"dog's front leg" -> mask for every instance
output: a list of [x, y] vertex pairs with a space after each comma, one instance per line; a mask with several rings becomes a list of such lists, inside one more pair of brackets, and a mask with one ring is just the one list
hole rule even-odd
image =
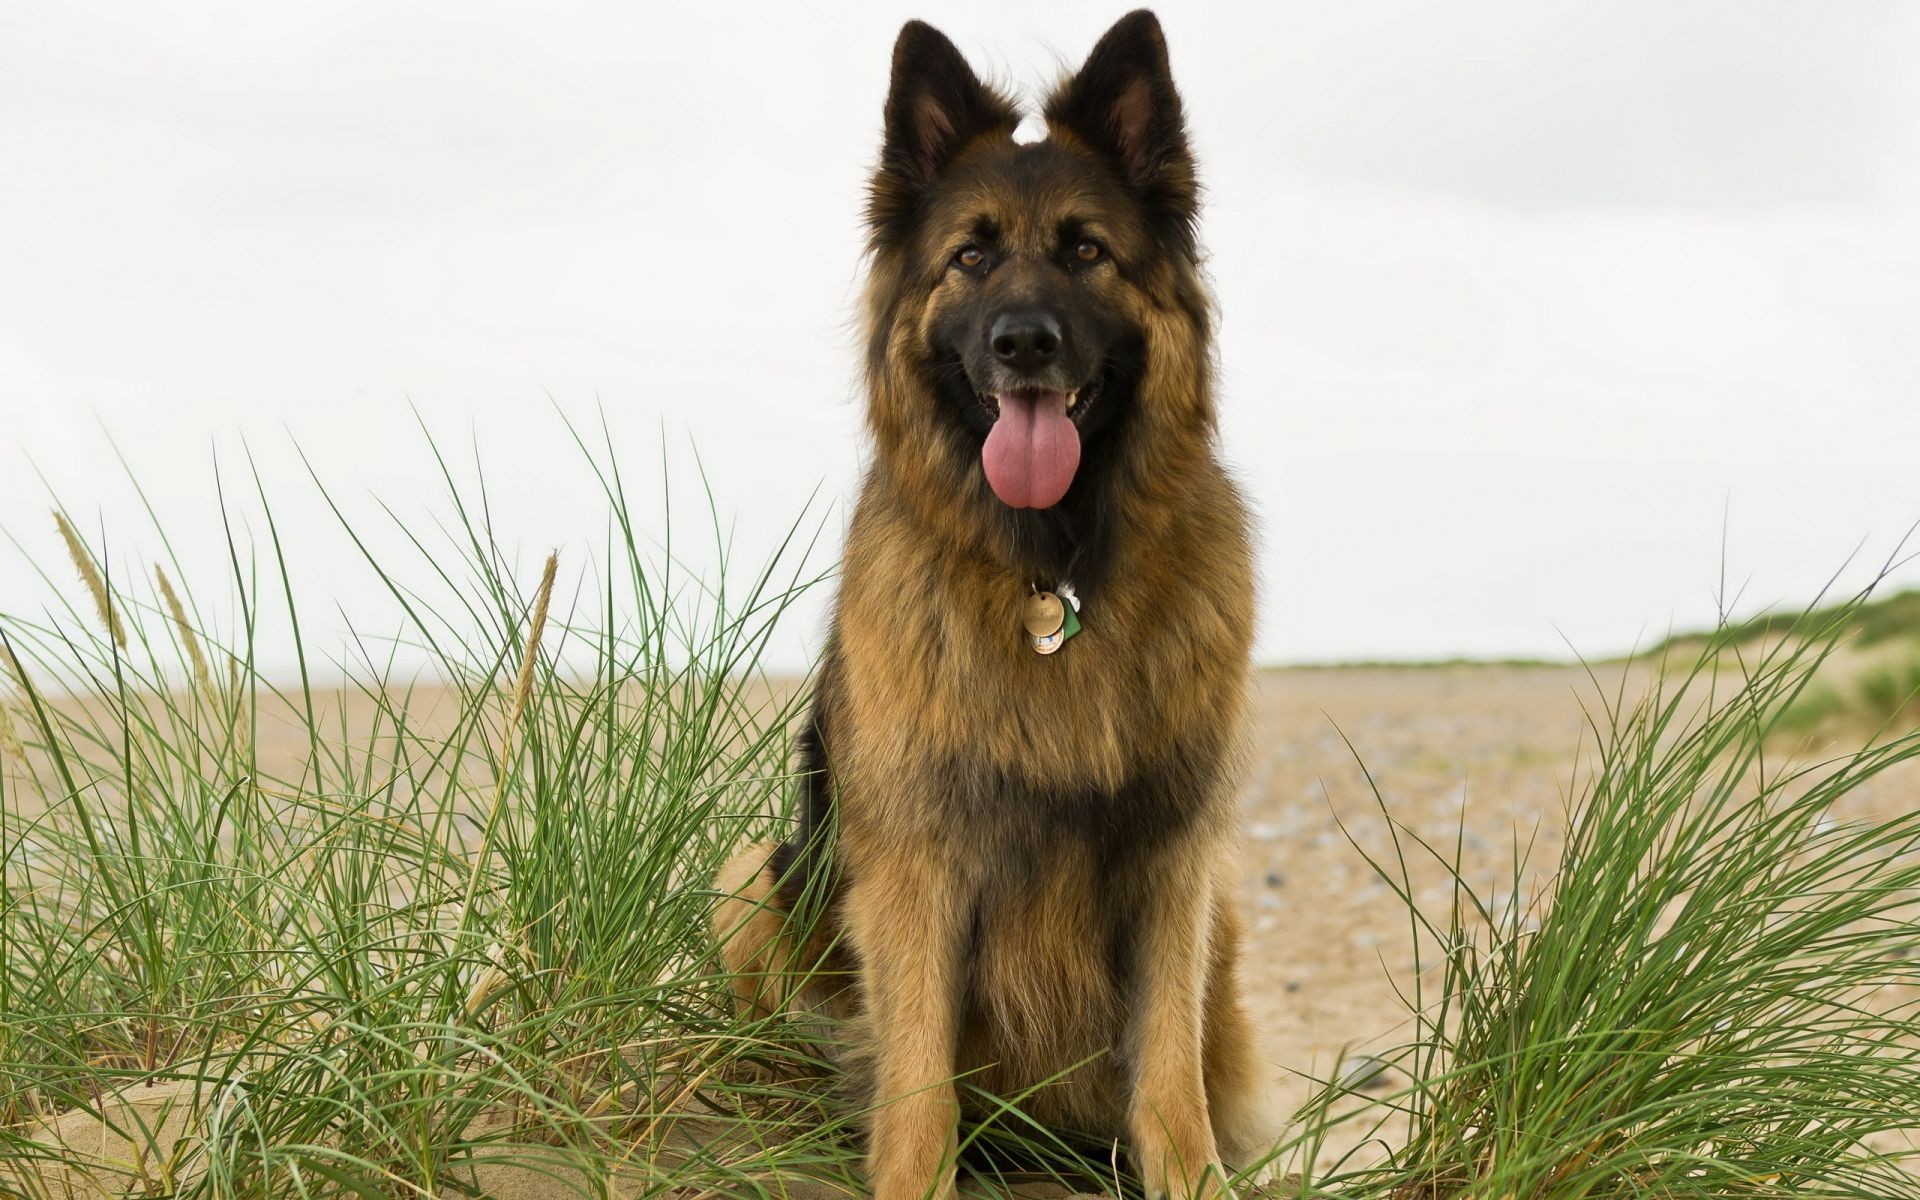
[[1145, 871], [1134, 946], [1132, 1026], [1133, 1084], [1129, 1121], [1135, 1159], [1152, 1200], [1207, 1200], [1225, 1193], [1207, 1102], [1203, 1073], [1202, 1036], [1211, 885], [1201, 857], [1184, 848], [1157, 852], [1152, 870]]
[[847, 920], [861, 960], [861, 982], [871, 1029], [876, 1108], [870, 1126], [869, 1176], [876, 1200], [947, 1200], [953, 1195], [958, 1111], [954, 1083], [962, 947], [970, 905], [956, 874], [931, 847], [895, 846], [860, 858], [860, 869], [847, 895]]

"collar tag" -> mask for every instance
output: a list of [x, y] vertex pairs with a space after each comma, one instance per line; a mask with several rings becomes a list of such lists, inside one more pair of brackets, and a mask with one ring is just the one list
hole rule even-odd
[[1042, 591], [1032, 585], [1030, 595], [1023, 608], [1023, 624], [1033, 650], [1042, 655], [1052, 655], [1082, 628], [1078, 616], [1080, 602], [1070, 583], [1062, 582], [1055, 591]]

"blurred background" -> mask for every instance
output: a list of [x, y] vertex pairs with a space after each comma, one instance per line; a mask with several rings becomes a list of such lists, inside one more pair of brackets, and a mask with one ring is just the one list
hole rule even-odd
[[[670, 464], [683, 556], [706, 565], [701, 468], [742, 562], [758, 563], [808, 505], [829, 565], [865, 456], [852, 325], [861, 270], [860, 210], [898, 23], [918, 15], [942, 27], [987, 75], [1033, 96], [1086, 53], [1119, 5], [972, 3], [801, 5], [64, 3], [0, 8], [0, 531], [0, 611], [31, 615], [70, 581], [47, 510], [55, 496], [126, 571], [159, 555], [142, 506], [151, 501], [202, 600], [229, 575], [215, 464], [238, 525], [263, 534], [252, 471], [268, 493], [302, 610], [324, 655], [349, 625], [379, 628], [391, 604], [308, 477], [306, 462], [378, 545], [450, 515], [422, 423], [463, 475], [485, 468], [496, 534], [521, 552], [529, 588], [549, 547], [582, 574], [605, 540], [605, 505], [562, 416], [597, 438], [603, 417], [636, 493]], [[1808, 601], [1852, 555], [1855, 582], [1882, 565], [1920, 511], [1920, 7], [1899, 0], [1427, 3], [1159, 4], [1210, 195], [1203, 228], [1219, 302], [1224, 453], [1260, 514], [1262, 661], [1608, 655], [1734, 609]], [[772, 665], [801, 669], [819, 642], [824, 593], [790, 621]]]

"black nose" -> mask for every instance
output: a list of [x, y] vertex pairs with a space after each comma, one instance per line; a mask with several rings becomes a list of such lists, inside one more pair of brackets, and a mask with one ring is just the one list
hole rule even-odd
[[1063, 335], [1059, 320], [1049, 312], [1039, 309], [1004, 311], [992, 321], [989, 331], [989, 344], [997, 359], [1018, 371], [1026, 373], [1037, 372], [1051, 363], [1060, 347]]

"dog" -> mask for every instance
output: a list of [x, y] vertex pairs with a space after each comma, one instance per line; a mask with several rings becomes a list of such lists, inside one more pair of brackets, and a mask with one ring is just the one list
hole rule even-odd
[[[952, 1196], [960, 1099], [955, 1079], [1002, 1097], [1041, 1085], [1021, 1106], [1049, 1126], [1127, 1142], [1148, 1196], [1189, 1200], [1223, 1194], [1225, 1169], [1255, 1164], [1274, 1144], [1258, 1050], [1237, 977], [1235, 788], [1254, 618], [1249, 517], [1217, 454], [1210, 296], [1199, 267], [1196, 171], [1159, 21], [1142, 10], [1122, 18], [1044, 102], [1045, 140], [1016, 142], [1019, 108], [980, 79], [945, 35], [916, 20], [899, 32], [867, 213], [871, 255], [863, 309], [870, 463], [850, 525], [831, 630], [799, 748], [801, 826], [791, 841], [744, 846], [719, 874], [715, 933], [742, 1003], [759, 1013], [839, 1007], [869, 1092], [869, 1178], [877, 1200]], [[837, 1001], [810, 972], [837, 939], [854, 983]], [[812, 887], [829, 897], [809, 941], [787, 916]]]

